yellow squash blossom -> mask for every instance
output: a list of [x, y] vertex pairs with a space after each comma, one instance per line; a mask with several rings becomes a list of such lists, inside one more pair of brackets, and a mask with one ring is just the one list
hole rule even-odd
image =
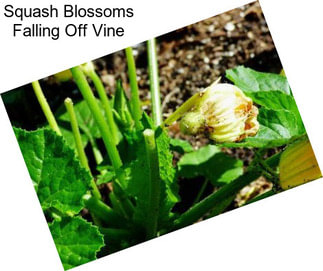
[[187, 113], [183, 117], [181, 121], [181, 130], [183, 133], [195, 135], [201, 133], [206, 133], [210, 139], [220, 143], [223, 142], [237, 142], [247, 137], [256, 135], [259, 129], [259, 124], [257, 120], [258, 108], [254, 105], [252, 100], [248, 97], [236, 86], [229, 84], [219, 84], [216, 82], [202, 92], [203, 96], [201, 100]]

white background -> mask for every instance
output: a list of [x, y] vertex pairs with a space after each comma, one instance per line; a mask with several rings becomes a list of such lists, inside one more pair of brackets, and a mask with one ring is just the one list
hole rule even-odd
[[[82, 266], [74, 270], [250, 270], [323, 270], [323, 235], [322, 200], [323, 184], [322, 179], [264, 200], [134, 247]], [[101, 38], [75, 39], [67, 38], [54, 41], [47, 39], [20, 39], [11, 37], [13, 19], [3, 19], [3, 7], [8, 1], [1, 2], [0, 9], [0, 36], [1, 40], [0, 91], [3, 92], [48, 75], [136, 43], [223, 12], [249, 2], [240, 0], [211, 1], [169, 1], [84, 1], [77, 0], [78, 5], [97, 7], [102, 6], [117, 6], [134, 7], [135, 17], [112, 23], [126, 27], [126, 34], [124, 38], [113, 39]], [[63, 270], [53, 242], [31, 182], [25, 181], [30, 179], [1, 100], [0, 105], [0, 169], [1, 191], [0, 201], [1, 219], [0, 228], [1, 270]], [[323, 95], [322, 80], [323, 76], [322, 27], [322, 5], [320, 0], [297, 1], [293, 0], [276, 1], [272, 0], [261, 0], [261, 4], [274, 40], [319, 162], [323, 169], [323, 145], [321, 141], [323, 134]], [[44, 6], [51, 3], [47, 0], [11, 1], [15, 6]], [[52, 24], [66, 24], [72, 20], [43, 20], [35, 23]], [[65, 4], [61, 1], [55, 1], [55, 5]]]

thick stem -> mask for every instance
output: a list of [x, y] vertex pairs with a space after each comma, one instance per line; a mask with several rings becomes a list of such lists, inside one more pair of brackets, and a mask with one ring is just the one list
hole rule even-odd
[[[179, 107], [177, 108], [175, 112], [170, 115], [163, 123], [163, 125], [170, 125], [189, 111], [193, 108], [197, 106], [203, 100], [206, 93], [211, 88], [206, 88], [206, 89], [202, 91], [195, 94], [186, 101]], [[219, 78], [212, 84], [216, 84], [219, 82], [221, 78]]]
[[[90, 173], [91, 175], [91, 171], [88, 162], [87, 157], [84, 151], [84, 147], [83, 146], [78, 124], [74, 109], [73, 103], [71, 99], [70, 98], [66, 98], [64, 102], [68, 113], [69, 115], [71, 125], [74, 138], [77, 152], [82, 166], [87, 169]], [[91, 180], [91, 186], [93, 190], [93, 194], [96, 198], [101, 199], [101, 195], [99, 190], [93, 178]]]
[[146, 129], [143, 133], [145, 141], [145, 146], [147, 158], [149, 169], [149, 192], [148, 203], [149, 209], [147, 213], [146, 230], [146, 235], [147, 239], [151, 239], [157, 236], [157, 231], [159, 211], [160, 189], [160, 181], [159, 166], [157, 149], [155, 140], [155, 136], [154, 131], [150, 129]]
[[33, 81], [32, 84], [34, 91], [35, 94], [41, 107], [44, 114], [48, 122], [50, 127], [59, 135], [62, 135], [60, 130], [58, 126], [55, 118], [45, 97], [42, 90], [40, 85], [38, 81]]
[[132, 49], [133, 48], [129, 47], [125, 49], [127, 61], [128, 69], [128, 74], [130, 82], [131, 90], [131, 97], [130, 101], [131, 105], [131, 111], [135, 122], [135, 126], [137, 130], [140, 130], [142, 125], [140, 121], [142, 113], [141, 110], [139, 94], [137, 79], [136, 69], [135, 62]]
[[[121, 170], [119, 170], [122, 165], [122, 162], [120, 156], [113, 139], [109, 128], [101, 112], [96, 100], [83, 72], [80, 67], [76, 66], [76, 67], [71, 68], [72, 75], [82, 94], [88, 105], [99, 128], [104, 144], [106, 148], [113, 167], [117, 175], [117, 178], [121, 181], [123, 181], [124, 177]], [[114, 188], [117, 196], [119, 197], [120, 201], [124, 206], [125, 210], [127, 210], [127, 216], [130, 217], [132, 213], [134, 208], [132, 204], [123, 191], [116, 180], [114, 183]]]
[[118, 142], [118, 136], [117, 127], [114, 121], [113, 115], [109, 100], [105, 91], [105, 89], [99, 77], [95, 71], [91, 70], [88, 74], [88, 75], [91, 79], [92, 80], [97, 91], [103, 106], [106, 115], [109, 128], [110, 128], [111, 134], [116, 145]]
[[64, 102], [66, 109], [68, 113], [72, 130], [75, 142], [77, 152], [81, 163], [83, 167], [84, 167], [90, 171], [90, 169], [86, 155], [84, 151], [84, 147], [83, 146], [78, 124], [74, 109], [73, 102], [70, 98], [66, 98]]
[[122, 166], [122, 162], [109, 128], [101, 112], [96, 100], [90, 87], [87, 81], [85, 76], [80, 68], [81, 67], [72, 67], [71, 70], [73, 77], [89, 107], [98, 126], [101, 133], [102, 138], [110, 158], [113, 166], [116, 171]]
[[213, 194], [212, 194], [201, 201], [184, 213], [177, 219], [174, 221], [174, 225], [173, 230], [178, 229], [186, 226], [191, 224], [195, 222], [206, 214], [216, 206], [227, 200], [228, 198], [233, 196], [241, 190], [242, 188], [261, 176], [261, 174], [259, 170], [254, 169], [254, 170], [246, 173], [238, 178], [232, 182], [224, 186]]
[[152, 39], [147, 41], [148, 59], [149, 76], [150, 84], [150, 88], [152, 103], [152, 107], [154, 124], [157, 126], [161, 125], [162, 121], [162, 115], [160, 99], [159, 81], [158, 70], [157, 58], [156, 49], [156, 39]]
[[104, 222], [109, 226], [120, 228], [124, 228], [127, 227], [127, 221], [106, 204], [100, 200], [90, 195], [86, 195], [82, 197], [85, 204], [85, 206], [90, 212], [92, 214], [99, 218], [100, 220]]

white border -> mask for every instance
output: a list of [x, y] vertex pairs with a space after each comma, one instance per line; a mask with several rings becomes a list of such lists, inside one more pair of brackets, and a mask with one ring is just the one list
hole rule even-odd
[[[322, 198], [323, 182], [319, 180], [259, 202], [131, 248], [74, 269], [77, 270], [252, 270], [323, 270], [323, 261], [321, 256], [323, 240]], [[185, 1], [158, 1], [114, 1], [115, 5], [130, 5], [135, 8], [137, 16], [127, 24], [129, 34], [123, 39], [118, 40], [98, 41], [91, 39], [82, 41], [64, 40], [57, 43], [37, 40], [23, 41], [10, 38], [7, 31], [8, 22], [4, 21], [1, 13], [0, 35], [2, 42], [1, 51], [1, 91], [7, 90], [79, 63], [95, 58], [124, 47], [239, 6], [250, 1]], [[33, 188], [26, 181], [29, 177], [2, 102], [0, 102], [0, 155], [2, 194], [0, 198], [1, 214], [0, 244], [2, 253], [0, 264], [1, 270], [63, 270]], [[291, 85], [320, 165], [323, 167], [322, 120], [323, 113], [321, 80], [323, 60], [321, 26], [321, 1], [309, 0], [305, 2], [288, 0], [282, 1], [262, 0], [261, 4], [286, 73]], [[49, 1], [31, 0], [28, 5], [43, 5]], [[89, 5], [107, 5], [106, 1], [92, 1]]]

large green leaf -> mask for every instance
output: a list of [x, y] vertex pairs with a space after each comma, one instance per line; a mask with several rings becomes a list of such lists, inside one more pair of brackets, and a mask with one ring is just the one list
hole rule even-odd
[[51, 130], [47, 129], [41, 129], [29, 132], [24, 130], [15, 128], [15, 133], [25, 161], [43, 210], [46, 210], [52, 207], [65, 214], [71, 215], [76, 214], [83, 208], [82, 197], [90, 188], [90, 182], [91, 178], [89, 174], [80, 164], [78, 160], [76, 160], [74, 151], [68, 147], [63, 138]]
[[257, 147], [261, 148], [268, 147], [275, 147], [290, 143], [290, 142], [306, 133], [303, 123], [296, 104], [291, 92], [288, 82], [285, 76], [275, 74], [258, 72], [251, 69], [240, 66], [239, 67], [226, 71], [226, 77], [232, 81], [235, 85], [241, 89], [256, 103], [261, 106], [258, 118], [260, 125], [260, 129], [255, 137], [250, 137], [239, 143], [227, 143], [221, 145], [231, 147], [247, 146], [245, 147]]
[[259, 113], [258, 120], [260, 124], [260, 128], [256, 136], [246, 138], [244, 141], [235, 143], [226, 143], [220, 145], [230, 147], [248, 147], [269, 148], [281, 146], [287, 144], [306, 133], [304, 126], [300, 124], [298, 118], [291, 111], [283, 110], [276, 110], [261, 108]]
[[304, 127], [302, 120], [295, 101], [294, 97], [290, 95], [284, 93], [280, 91], [261, 91], [257, 92], [251, 92], [247, 93], [253, 100], [256, 103], [268, 109], [279, 110], [286, 110], [294, 114], [296, 122], [298, 127]]
[[192, 178], [200, 176], [204, 176], [209, 180], [215, 185], [222, 185], [231, 182], [243, 173], [243, 161], [235, 159], [223, 153], [219, 147], [212, 145], [208, 145], [203, 147], [196, 151], [188, 153], [183, 156], [178, 163], [178, 175], [187, 178]]
[[60, 221], [55, 221], [49, 224], [50, 229], [57, 249], [61, 260], [65, 270], [69, 269], [96, 259], [96, 254], [104, 244], [103, 237], [99, 231], [97, 227], [79, 217], [74, 217], [72, 218], [64, 218]]
[[292, 94], [286, 77], [278, 74], [266, 73], [258, 72], [249, 68], [246, 68], [242, 66], [237, 67], [226, 71], [226, 77], [234, 83], [238, 87], [242, 90], [246, 92], [270, 91], [276, 90], [283, 92], [287, 94]]

